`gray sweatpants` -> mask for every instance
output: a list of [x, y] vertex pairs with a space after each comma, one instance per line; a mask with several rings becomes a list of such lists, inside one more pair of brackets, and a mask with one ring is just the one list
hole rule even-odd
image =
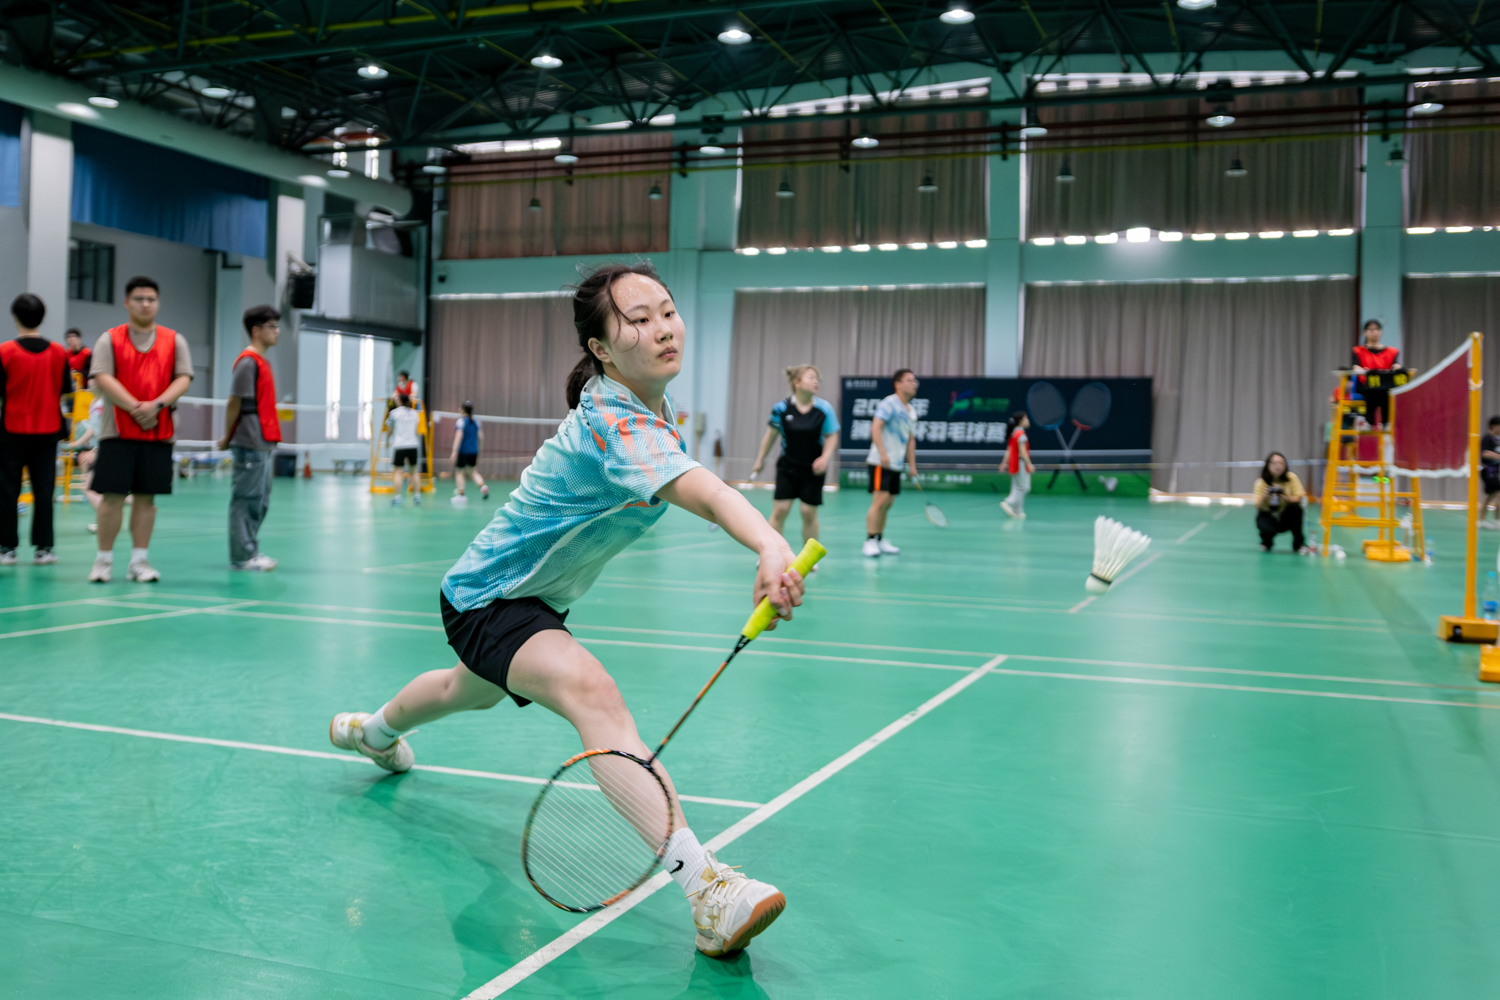
[[1012, 475], [1012, 487], [1005, 501], [1017, 515], [1024, 512], [1024, 501], [1031, 488], [1031, 474], [1023, 467]]
[[237, 564], [246, 562], [258, 553], [258, 531], [267, 513], [271, 494], [273, 469], [272, 452], [257, 450], [235, 446], [231, 448], [233, 460], [232, 494], [228, 519], [231, 562]]

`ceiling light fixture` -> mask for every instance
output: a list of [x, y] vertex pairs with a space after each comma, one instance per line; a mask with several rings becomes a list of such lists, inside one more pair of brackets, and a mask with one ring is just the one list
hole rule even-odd
[[545, 70], [554, 70], [560, 68], [563, 64], [563, 60], [551, 54], [541, 54], [531, 58], [530, 62], [534, 67]]
[[787, 248], [783, 247], [771, 247], [766, 249], [768, 254], [775, 255], [783, 255], [787, 253]]
[[367, 80], [379, 80], [384, 79], [389, 76], [389, 72], [383, 67], [375, 63], [371, 63], [358, 68], [358, 75]]
[[1223, 128], [1233, 124], [1236, 120], [1234, 116], [1228, 113], [1225, 105], [1220, 104], [1216, 107], [1213, 114], [1206, 119], [1206, 123], [1211, 126], [1217, 128]]
[[1118, 234], [1114, 233], [1107, 233], [1098, 235], [1094, 237], [1095, 242], [1101, 244], [1113, 244], [1118, 242]]
[[1055, 178], [1057, 183], [1072, 183], [1076, 179], [1070, 168], [1069, 160], [1065, 157], [1061, 167]]
[[1196, 11], [1211, 8], [1215, 6], [1217, 0], [1177, 0], [1177, 5], [1185, 10]]
[[1424, 102], [1413, 106], [1411, 110], [1417, 114], [1432, 114], [1443, 110], [1444, 105], [1436, 102]]
[[741, 249], [739, 252], [747, 256], [756, 256], [760, 254], [760, 249], [755, 247], [747, 247]]
[[958, 7], [953, 7], [941, 14], [938, 18], [945, 23], [952, 25], [968, 24], [975, 19], [974, 13], [966, 9]]
[[97, 119], [101, 117], [96, 110], [88, 105], [71, 102], [62, 102], [55, 105], [57, 110], [74, 117], [86, 119]]
[[860, 149], [870, 149], [878, 147], [880, 143], [878, 139], [873, 136], [867, 135], [860, 135], [852, 140], [851, 145]]
[[1053, 246], [1056, 241], [1054, 237], [1037, 237], [1031, 241], [1034, 245], [1041, 246]]
[[861, 253], [870, 251], [872, 247], [868, 244], [857, 244], [850, 247], [849, 249], [854, 252], [859, 252]]
[[351, 177], [350, 171], [341, 168], [327, 169], [327, 176], [340, 179]]
[[719, 33], [717, 37], [721, 43], [728, 45], [736, 46], [746, 44], [752, 40], [752, 36], [748, 33], [737, 27], [733, 27]]
[[1151, 230], [1147, 227], [1133, 227], [1126, 230], [1126, 238], [1128, 242], [1137, 243], [1149, 242], [1151, 234]]
[[528, 208], [529, 210], [538, 212], [542, 210], [542, 204], [537, 196], [533, 196], [529, 203]]
[[1386, 161], [1387, 166], [1399, 168], [1404, 168], [1407, 163], [1402, 147], [1398, 145], [1389, 154]]
[[203, 88], [200, 92], [202, 96], [212, 99], [220, 100], [228, 98], [232, 96], [234, 92], [231, 88], [215, 84]]
[[928, 244], [924, 242], [915, 242], [907, 244], [908, 248], [916, 250], [924, 250], [928, 248]]
[[789, 199], [795, 197], [795, 193], [788, 181], [783, 180], [780, 184], [776, 192], [776, 197], [782, 199]]
[[1088, 239], [1086, 236], [1078, 235], [1068, 235], [1063, 238], [1063, 242], [1067, 245], [1073, 246], [1086, 244]]
[[554, 162], [563, 165], [571, 165], [576, 163], [580, 160], [578, 156], [570, 153], [560, 153], [553, 156]]
[[108, 109], [113, 109], [118, 107], [120, 102], [116, 99], [105, 94], [99, 94], [88, 98], [88, 103], [96, 107]]
[[726, 151], [724, 147], [713, 145], [704, 145], [699, 148], [699, 152], [704, 155], [716, 156], [723, 155]]
[[1177, 242], [1181, 241], [1183, 237], [1183, 233], [1179, 231], [1163, 231], [1158, 233], [1158, 240], [1162, 242]]
[[1045, 137], [1048, 133], [1048, 128], [1038, 125], [1031, 125], [1020, 128], [1019, 137], [1024, 140]]
[[895, 251], [899, 249], [899, 244], [893, 243], [882, 243], [878, 245], [878, 249], [882, 251]]
[[648, 194], [648, 199], [655, 201], [663, 198], [663, 192], [660, 185], [653, 185]]
[[930, 174], [925, 174], [918, 186], [917, 190], [921, 193], [926, 194], [933, 194], [938, 191], [938, 187]]
[[941, 241], [936, 244], [936, 246], [941, 249], [952, 249], [957, 248], [958, 244], [956, 241]]
[[1247, 176], [1248, 172], [1240, 159], [1234, 158], [1224, 173], [1227, 177], [1236, 178]]
[[972, 239], [964, 242], [964, 245], [968, 248], [977, 249], [987, 247], [987, 239]]
[[424, 173], [435, 175], [441, 175], [447, 172], [447, 168], [438, 164], [425, 164], [422, 169]]

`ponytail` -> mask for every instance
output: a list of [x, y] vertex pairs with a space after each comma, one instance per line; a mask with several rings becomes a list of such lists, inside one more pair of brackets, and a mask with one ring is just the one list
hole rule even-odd
[[566, 386], [566, 398], [570, 411], [579, 405], [584, 387], [591, 378], [604, 374], [604, 365], [594, 354], [589, 345], [590, 340], [596, 339], [602, 343], [608, 343], [610, 331], [610, 315], [616, 316], [622, 324], [626, 319], [613, 298], [612, 285], [625, 274], [636, 274], [655, 281], [671, 294], [650, 260], [643, 260], [632, 264], [605, 264], [587, 273], [573, 289], [574, 322], [583, 356], [568, 375]]

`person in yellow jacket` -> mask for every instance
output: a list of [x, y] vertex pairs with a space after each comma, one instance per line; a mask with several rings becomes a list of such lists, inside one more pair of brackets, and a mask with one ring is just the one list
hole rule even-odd
[[1254, 485], [1254, 502], [1257, 509], [1256, 526], [1261, 538], [1262, 551], [1271, 552], [1276, 534], [1291, 532], [1294, 552], [1307, 555], [1311, 550], [1306, 546], [1303, 533], [1303, 517], [1308, 494], [1296, 474], [1290, 472], [1285, 456], [1278, 452], [1272, 452], [1265, 461], [1262, 471]]

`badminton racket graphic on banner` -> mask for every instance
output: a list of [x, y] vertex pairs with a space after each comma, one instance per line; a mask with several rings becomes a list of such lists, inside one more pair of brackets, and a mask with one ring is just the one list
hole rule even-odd
[[[1072, 452], [1081, 434], [1086, 431], [1096, 429], [1106, 422], [1111, 411], [1112, 397], [1109, 389], [1105, 384], [1096, 381], [1087, 383], [1075, 394], [1071, 407], [1069, 421], [1075, 426], [1071, 437], [1063, 444], [1065, 461], [1072, 460]], [[1079, 469], [1075, 465], [1073, 471], [1082, 489], [1086, 491], [1087, 487]], [[1048, 485], [1049, 490], [1055, 482], [1062, 469], [1056, 469]], [[1061, 443], [1062, 437], [1059, 429], [1058, 434]]]
[[[598, 910], [624, 897], [651, 877], [661, 860], [669, 838], [680, 822], [666, 778], [653, 764], [736, 656], [778, 616], [768, 597], [761, 600], [742, 629], [735, 646], [647, 760], [615, 749], [591, 749], [573, 756], [559, 766], [538, 795], [527, 818], [521, 844], [523, 867], [532, 885], [545, 899], [562, 909], [582, 913]], [[815, 540], [809, 540], [789, 568], [805, 578], [827, 551]]]
[[925, 490], [921, 485], [920, 479], [914, 470], [912, 474], [912, 481], [924, 495], [924, 514], [931, 524], [940, 528], [948, 528], [948, 521], [944, 513], [939, 506], [925, 497]]

